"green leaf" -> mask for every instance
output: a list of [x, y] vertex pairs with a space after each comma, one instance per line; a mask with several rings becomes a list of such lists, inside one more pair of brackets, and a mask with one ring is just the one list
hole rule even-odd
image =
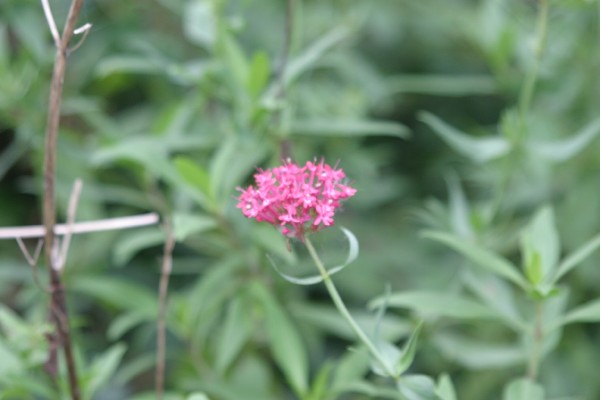
[[331, 383], [332, 391], [342, 391], [343, 388], [352, 383], [360, 380], [367, 372], [369, 368], [369, 354], [365, 351], [354, 350], [345, 353], [337, 363]]
[[420, 332], [423, 324], [421, 321], [417, 326], [404, 346], [402, 350], [402, 354], [400, 358], [394, 368], [399, 375], [405, 372], [411, 366], [415, 356], [418, 338]]
[[266, 329], [269, 336], [269, 342], [274, 359], [298, 397], [302, 397], [307, 392], [308, 386], [308, 368], [307, 353], [298, 331], [283, 308], [268, 290], [262, 284], [254, 283], [251, 287], [252, 292], [262, 304], [265, 310], [266, 325]]
[[324, 119], [320, 120], [293, 121], [289, 132], [295, 135], [341, 137], [381, 136], [392, 136], [406, 138], [409, 136], [409, 129], [400, 123], [387, 121], [350, 119], [346, 120]]
[[157, 227], [153, 227], [151, 228], [140, 228], [122, 235], [120, 240], [115, 245], [113, 251], [113, 260], [115, 264], [122, 266], [126, 264], [139, 252], [144, 249], [160, 245], [164, 243], [166, 234]]
[[563, 276], [571, 270], [582, 263], [584, 260], [600, 247], [600, 234], [595, 236], [569, 255], [561, 262], [556, 271], [556, 274], [552, 280], [552, 284], [554, 284]]
[[107, 333], [108, 338], [112, 340], [116, 340], [122, 337], [123, 335], [136, 326], [144, 322], [153, 321], [156, 316], [150, 315], [145, 312], [131, 311], [120, 315], [116, 318], [112, 320], [108, 328]]
[[217, 33], [217, 23], [214, 11], [214, 1], [195, 0], [184, 3], [183, 20], [183, 34], [193, 43], [212, 49], [214, 45]]
[[126, 346], [122, 343], [118, 343], [107, 350], [93, 362], [91, 366], [86, 373], [83, 387], [84, 397], [87, 398], [92, 398], [95, 393], [104, 385], [108, 383], [111, 377], [115, 374], [121, 360], [126, 350]]
[[593, 301], [577, 307], [568, 312], [564, 317], [561, 324], [566, 324], [578, 322], [600, 322], [600, 299]]
[[191, 394], [187, 397], [186, 396], [186, 400], [210, 400], [208, 396], [206, 394], [198, 392]]
[[243, 346], [251, 335], [252, 331], [252, 324], [251, 311], [246, 296], [242, 293], [236, 296], [229, 304], [225, 318], [223, 329], [219, 338], [215, 362], [215, 366], [218, 372], [223, 375], [228, 368], [241, 351]]
[[464, 239], [446, 233], [434, 231], [428, 231], [423, 234], [424, 237], [441, 242], [461, 253], [472, 261], [479, 267], [494, 273], [512, 282], [522, 288], [527, 289], [528, 284], [512, 263], [505, 259]]
[[[342, 270], [356, 259], [359, 253], [359, 245], [357, 239], [351, 231], [343, 227], [340, 228], [348, 240], [349, 244], [349, 249], [347, 259], [343, 264], [327, 269], [327, 275], [331, 276]], [[323, 281], [323, 277], [320, 275], [316, 275], [308, 277], [300, 278], [293, 277], [282, 272], [271, 258], [269, 258], [270, 261], [277, 273], [286, 280], [292, 283], [300, 285], [312, 285]]]
[[258, 97], [265, 87], [268, 82], [271, 71], [270, 68], [269, 59], [267, 55], [264, 51], [259, 51], [254, 54], [250, 66], [250, 71], [248, 76], [247, 89], [251, 96], [255, 98]]
[[233, 35], [232, 35], [224, 31], [219, 35], [221, 35], [223, 55], [225, 61], [231, 75], [235, 80], [239, 88], [245, 88], [249, 75], [249, 67], [248, 62], [241, 47]]
[[524, 230], [521, 235], [521, 245], [525, 270], [530, 281], [535, 284], [545, 281], [554, 274], [558, 262], [560, 251], [560, 243], [556, 229], [554, 214], [552, 209], [548, 207], [542, 207], [535, 215], [530, 223]]
[[434, 75], [430, 74], [416, 75], [402, 74], [404, 75], [393, 76], [387, 79], [386, 85], [386, 89], [390, 94], [401, 93], [413, 93], [446, 96], [461, 96], [491, 94], [497, 92], [497, 86], [493, 78], [489, 76], [461, 75]]
[[[498, 313], [486, 306], [473, 300], [457, 295], [445, 293], [422, 291], [403, 291], [405, 292], [392, 293], [387, 300], [388, 307], [393, 308], [407, 308], [415, 311], [420, 314], [462, 319], [494, 319], [498, 318]], [[379, 307], [386, 299], [382, 297], [378, 297], [368, 304], [372, 308]]]
[[346, 38], [351, 33], [346, 27], [337, 27], [332, 30], [318, 39], [304, 50], [296, 57], [291, 60], [286, 68], [284, 80], [287, 85], [303, 73], [309, 69], [330, 50]]
[[183, 181], [200, 191], [204, 196], [209, 197], [211, 185], [209, 173], [191, 159], [183, 156], [180, 156], [175, 158], [173, 162], [176, 169]]
[[212, 229], [217, 226], [217, 222], [212, 218], [205, 215], [182, 213], [175, 213], [173, 216], [173, 230], [177, 241], [183, 241], [191, 235], [202, 233]]
[[531, 151], [549, 160], [557, 162], [565, 161], [572, 158], [588, 146], [591, 141], [600, 133], [600, 118], [597, 118], [590, 123], [585, 127], [570, 137], [562, 140], [543, 142], [533, 142], [528, 145]]
[[509, 152], [510, 146], [506, 139], [499, 137], [494, 137], [476, 138], [456, 129], [431, 113], [423, 112], [419, 114], [419, 119], [426, 124], [450, 146], [457, 152], [477, 163], [483, 163], [503, 156]]
[[408, 400], [439, 400], [435, 393], [435, 384], [431, 377], [423, 375], [408, 375], [400, 378], [397, 383], [397, 386], [400, 392]]
[[452, 382], [448, 374], [442, 374], [439, 379], [437, 385], [435, 389], [435, 394], [442, 400], [457, 400], [457, 396]]
[[459, 179], [455, 173], [448, 173], [446, 179], [449, 196], [449, 207], [452, 226], [454, 232], [460, 236], [469, 239], [473, 238], [473, 230], [471, 226], [469, 205]]
[[530, 380], [524, 378], [520, 378], [509, 383], [505, 389], [503, 395], [503, 400], [544, 400], [544, 391], [543, 387]]
[[131, 281], [103, 276], [86, 274], [85, 276], [74, 276], [69, 282], [69, 289], [84, 294], [88, 297], [91, 297], [122, 310], [134, 311], [148, 315], [156, 316], [157, 308], [156, 296], [154, 292], [138, 283]]
[[525, 354], [521, 345], [510, 344], [510, 345], [484, 342], [468, 337], [455, 335], [446, 333], [438, 333], [433, 336], [433, 343], [447, 359], [455, 362], [470, 369], [506, 368], [523, 363], [526, 360], [527, 354]]

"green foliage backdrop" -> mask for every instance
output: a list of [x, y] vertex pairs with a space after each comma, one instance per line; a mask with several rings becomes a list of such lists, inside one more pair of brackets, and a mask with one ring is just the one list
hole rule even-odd
[[[433, 376], [439, 388], [455, 386], [457, 399], [600, 399], [599, 291], [600, 175], [600, 2], [593, 0], [373, 0], [291, 0], [292, 12], [286, 16], [288, 3], [280, 0], [167, 0], [143, 1], [87, 0], [78, 21], [94, 24], [84, 43], [69, 56], [58, 150], [57, 193], [59, 220], [64, 221], [71, 187], [77, 177], [84, 182], [76, 220], [83, 221], [156, 211], [172, 221], [176, 242], [169, 293], [166, 384], [167, 398], [232, 400], [299, 399], [454, 399], [449, 394], [432, 397], [393, 390], [386, 380], [369, 371], [369, 356], [320, 286], [294, 286], [274, 271], [267, 255], [287, 274], [301, 276], [316, 273], [301, 243], [288, 243], [274, 228], [245, 219], [236, 207], [237, 187], [248, 185], [255, 170], [279, 165], [288, 155], [300, 163], [317, 158], [341, 165], [358, 192], [335, 220], [352, 231], [361, 245], [358, 258], [333, 279], [360, 326], [400, 345], [424, 319], [411, 373]], [[83, 394], [86, 399], [147, 399], [153, 398], [158, 284], [165, 232], [160, 226], [73, 236], [64, 276]], [[44, 131], [54, 49], [40, 3], [33, 0], [1, 0], [0, 9], [0, 227], [40, 224]], [[32, 272], [14, 240], [0, 241], [0, 399], [67, 398], [66, 377], [55, 385], [43, 371], [47, 348], [47, 298], [44, 266]], [[333, 266], [346, 260], [349, 245], [339, 228], [318, 233], [313, 240], [326, 263]], [[69, 0], [50, 1], [59, 27], [66, 17]], [[532, 371], [532, 363], [540, 367], [529, 395], [523, 395], [523, 377]], [[386, 303], [388, 311], [378, 319], [375, 306]]]

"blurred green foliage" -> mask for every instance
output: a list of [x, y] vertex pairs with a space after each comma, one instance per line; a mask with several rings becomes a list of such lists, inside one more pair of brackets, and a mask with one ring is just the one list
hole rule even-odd
[[[360, 243], [359, 259], [333, 278], [353, 314], [369, 333], [377, 329], [388, 342], [403, 343], [420, 319], [425, 320], [410, 373], [434, 377], [439, 400], [462, 399], [595, 399], [600, 397], [596, 368], [600, 361], [599, 330], [600, 315], [596, 248], [600, 239], [600, 79], [600, 3], [595, 0], [549, 0], [293, 1], [288, 57], [284, 56], [287, 2], [271, 0], [161, 0], [141, 2], [86, 1], [79, 22], [94, 24], [87, 40], [69, 57], [60, 131], [57, 180], [59, 217], [63, 221], [72, 183], [79, 176], [85, 181], [77, 216], [80, 221], [155, 211], [172, 220], [177, 240], [168, 306], [167, 399], [218, 400], [420, 398], [421, 376], [409, 375], [404, 383], [415, 391], [400, 393], [369, 371], [369, 358], [320, 286], [300, 287], [283, 280], [271, 267], [267, 254], [293, 277], [316, 273], [300, 244], [291, 253], [277, 230], [245, 219], [235, 207], [236, 187], [247, 184], [256, 167], [278, 166], [288, 147], [298, 162], [322, 157], [343, 167], [359, 192], [336, 220], [353, 231]], [[152, 399], [159, 269], [164, 234], [160, 227], [74, 236], [64, 276], [85, 399]], [[54, 50], [40, 4], [33, 0], [0, 1], [0, 226], [39, 224], [42, 184], [43, 135]], [[54, 385], [44, 372], [47, 294], [35, 281], [15, 242], [1, 241], [0, 252], [0, 399], [65, 398], [66, 380]], [[333, 227], [312, 239], [326, 262], [334, 266], [345, 260], [348, 249], [343, 233]], [[536, 305], [544, 303], [538, 384], [523, 379], [531, 352]], [[66, 16], [69, 0], [51, 1], [59, 27]], [[388, 302], [388, 310], [381, 321], [369, 307]], [[37, 273], [44, 286], [44, 267]], [[388, 284], [393, 292], [381, 298]]]

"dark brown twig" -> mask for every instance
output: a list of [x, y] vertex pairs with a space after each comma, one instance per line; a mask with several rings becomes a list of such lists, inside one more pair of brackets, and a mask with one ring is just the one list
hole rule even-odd
[[172, 268], [172, 255], [175, 244], [175, 238], [170, 221], [166, 218], [164, 226], [166, 234], [166, 238], [164, 247], [161, 272], [161, 276], [159, 284], [159, 309], [157, 323], [157, 355], [155, 377], [155, 382], [156, 400], [163, 400], [164, 386], [165, 364], [166, 342], [166, 321], [167, 299], [169, 280]]
[[[65, 356], [72, 400], [80, 400], [80, 391], [72, 348], [67, 308], [62, 280], [53, 256], [55, 246], [54, 227], [56, 223], [55, 184], [57, 142], [60, 120], [60, 109], [68, 52], [68, 46], [73, 35], [80, 10], [83, 4], [83, 0], [72, 0], [62, 34], [59, 36], [53, 16], [47, 0], [42, 0], [42, 6], [56, 46], [55, 58], [50, 90], [44, 153], [44, 182], [43, 205], [43, 218], [45, 229], [45, 257], [50, 276], [51, 298], [51, 317], [58, 335], [50, 335], [50, 348], [57, 348], [56, 344], [62, 346]], [[52, 365], [47, 364], [48, 370], [56, 370], [56, 356], [51, 352], [48, 358]]]

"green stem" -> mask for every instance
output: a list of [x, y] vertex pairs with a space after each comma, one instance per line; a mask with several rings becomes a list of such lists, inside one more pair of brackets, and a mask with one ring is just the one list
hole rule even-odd
[[537, 379], [540, 361], [542, 343], [544, 335], [543, 328], [543, 305], [542, 301], [536, 301], [535, 306], [535, 312], [532, 331], [532, 348], [528, 365], [527, 376], [531, 381], [535, 381]]
[[308, 237], [304, 237], [304, 242], [322, 277], [325, 285], [337, 309], [348, 323], [359, 338], [367, 347], [371, 353], [390, 377], [397, 379], [397, 374], [393, 369], [389, 367], [377, 348], [356, 322], [351, 315], [340, 296], [330, 276]]
[[520, 124], [521, 130], [519, 138], [521, 138], [525, 132], [525, 126], [526, 116], [529, 110], [538, 78], [541, 61], [547, 38], [548, 12], [548, 0], [539, 0], [539, 11], [537, 19], [536, 38], [536, 42], [534, 52], [534, 64], [527, 76], [522, 88], [519, 100]]

